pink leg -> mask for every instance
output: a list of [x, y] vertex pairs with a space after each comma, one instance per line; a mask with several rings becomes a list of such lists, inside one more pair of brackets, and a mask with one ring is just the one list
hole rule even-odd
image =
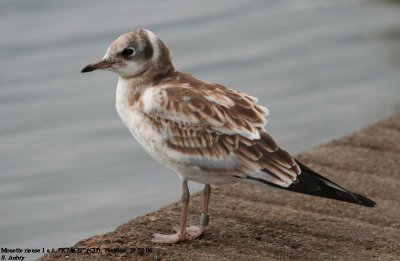
[[[200, 227], [196, 226], [192, 226], [186, 227], [187, 219], [188, 207], [190, 195], [188, 188], [187, 181], [183, 181], [183, 193], [181, 199], [182, 203], [181, 222], [180, 227], [176, 229], [176, 233], [174, 234], [167, 235], [156, 233], [153, 234], [152, 242], [157, 243], [164, 243], [171, 244], [183, 241], [187, 239], [191, 240], [196, 238], [203, 234], [207, 227], [208, 221], [208, 208], [209, 200], [211, 189], [209, 184], [205, 185], [204, 192], [204, 205], [202, 217], [201, 222], [202, 223]], [[203, 216], [206, 215], [206, 222], [203, 222]]]
[[186, 240], [186, 224], [188, 207], [190, 195], [188, 188], [187, 181], [183, 181], [182, 186], [183, 184], [183, 192], [181, 198], [182, 205], [181, 216], [181, 222], [180, 227], [177, 232], [178, 233], [168, 235], [156, 233], [153, 234], [153, 237], [152, 242], [157, 243], [164, 243], [171, 244]]
[[200, 225], [201, 226], [190, 226], [186, 228], [187, 238], [190, 239], [194, 239], [202, 235], [208, 228], [209, 217], [208, 212], [209, 202], [211, 190], [211, 186], [208, 184], [206, 184], [203, 191], [204, 204], [203, 207], [203, 213], [201, 214]]
[[211, 192], [211, 188], [210, 184], [206, 184], [204, 188], [203, 195], [204, 199], [203, 212], [201, 216], [201, 227], [203, 231], [207, 230], [208, 229], [209, 215], [208, 216], [209, 201]]

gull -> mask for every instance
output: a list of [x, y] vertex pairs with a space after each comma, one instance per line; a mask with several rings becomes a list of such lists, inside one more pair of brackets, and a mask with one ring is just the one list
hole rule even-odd
[[[301, 163], [280, 147], [265, 129], [266, 120], [269, 110], [257, 103], [257, 98], [240, 91], [233, 90], [220, 84], [206, 82], [198, 79], [189, 74], [178, 71], [173, 66], [170, 51], [166, 44], [152, 32], [146, 29], [137, 29], [120, 36], [109, 46], [103, 58], [99, 61], [88, 65], [82, 69], [82, 73], [101, 69], [116, 72], [119, 76], [116, 93], [116, 108], [120, 117], [133, 136], [154, 159], [177, 174], [182, 182], [183, 192], [181, 198], [182, 205], [180, 226], [175, 229], [176, 233], [169, 235], [154, 233], [152, 241], [156, 243], [175, 243], [197, 238], [208, 230], [209, 218], [208, 208], [212, 184], [235, 183], [244, 183], [257, 184], [266, 188], [271, 187], [373, 207], [375, 202], [359, 194], [351, 192], [317, 173]], [[189, 197], [188, 180], [204, 184], [204, 204], [200, 219], [200, 226], [187, 226]]]

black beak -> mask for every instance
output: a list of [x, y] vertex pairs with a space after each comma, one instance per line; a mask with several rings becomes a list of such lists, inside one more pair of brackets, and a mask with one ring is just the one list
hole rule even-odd
[[111, 63], [105, 60], [100, 60], [100, 61], [90, 64], [85, 67], [81, 70], [81, 73], [91, 72], [92, 71], [100, 69], [105, 69], [110, 67], [111, 65]]

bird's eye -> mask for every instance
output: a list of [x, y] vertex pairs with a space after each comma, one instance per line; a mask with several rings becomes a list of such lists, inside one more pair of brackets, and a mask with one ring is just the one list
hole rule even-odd
[[127, 58], [131, 56], [135, 53], [135, 49], [132, 47], [128, 47], [130, 48], [125, 48], [121, 53], [123, 57]]

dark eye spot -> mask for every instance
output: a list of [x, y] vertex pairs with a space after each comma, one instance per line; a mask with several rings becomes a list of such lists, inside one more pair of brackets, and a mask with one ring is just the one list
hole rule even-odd
[[130, 48], [125, 48], [121, 53], [123, 57], [127, 58], [131, 56], [135, 53], [135, 49], [132, 47], [128, 47]]

